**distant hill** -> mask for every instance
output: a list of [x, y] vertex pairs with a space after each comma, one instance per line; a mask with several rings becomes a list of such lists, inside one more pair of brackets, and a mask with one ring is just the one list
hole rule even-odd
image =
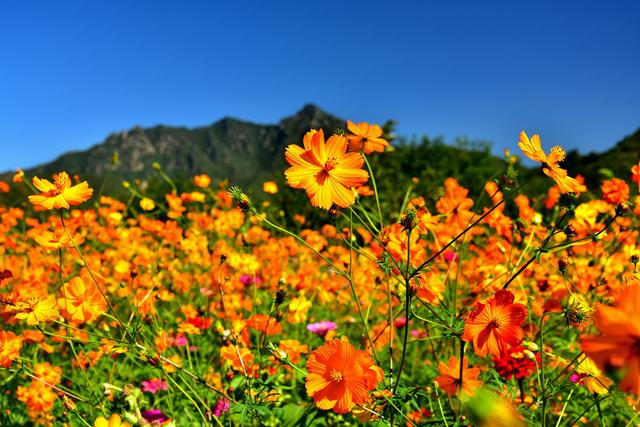
[[[308, 104], [295, 114], [285, 118], [276, 124], [257, 124], [233, 118], [225, 118], [209, 126], [193, 128], [161, 126], [149, 128], [136, 127], [130, 130], [111, 134], [104, 141], [87, 150], [67, 153], [53, 161], [25, 171], [28, 176], [48, 176], [63, 170], [79, 175], [97, 188], [110, 170], [110, 177], [106, 192], [112, 192], [120, 187], [121, 180], [144, 179], [153, 175], [152, 164], [158, 161], [169, 176], [187, 179], [198, 173], [206, 173], [216, 179], [228, 179], [232, 183], [256, 190], [265, 180], [276, 178], [282, 180], [285, 167], [284, 150], [288, 144], [300, 144], [303, 133], [312, 128], [323, 128], [328, 133], [345, 126], [344, 120], [325, 112], [313, 104]], [[464, 141], [452, 145], [444, 144], [442, 140], [424, 137], [416, 141], [394, 141], [395, 149], [381, 156], [372, 156], [380, 187], [394, 193], [392, 199], [402, 198], [408, 182], [415, 176], [422, 182], [415, 189], [428, 194], [441, 185], [446, 176], [455, 176], [475, 194], [482, 192], [482, 183], [504, 168], [504, 161], [491, 154], [490, 144]], [[577, 151], [571, 151], [564, 163], [571, 175], [581, 174], [586, 177], [588, 186], [594, 190], [603, 177], [612, 175], [627, 178], [632, 165], [640, 161], [640, 129], [603, 153], [581, 154]], [[527, 192], [538, 195], [551, 182], [534, 170], [520, 167], [521, 176], [532, 181]], [[114, 153], [118, 153], [120, 162], [114, 169], [111, 162]]]
[[602, 177], [606, 177], [610, 175], [623, 178], [628, 178], [632, 166], [640, 162], [640, 127], [632, 134], [626, 137], [609, 150], [599, 153], [594, 152], [584, 155], [575, 150], [569, 152], [563, 164], [567, 168], [575, 174], [582, 174], [586, 178], [588, 187], [593, 187], [598, 185]]
[[[310, 128], [323, 128], [330, 132], [344, 126], [344, 121], [326, 113], [314, 105], [308, 104], [295, 114], [282, 120], [277, 124], [262, 125], [231, 118], [225, 118], [209, 126], [194, 128], [159, 126], [148, 128], [135, 127], [130, 130], [111, 134], [101, 143], [86, 150], [67, 153], [53, 161], [25, 171], [28, 176], [48, 176], [62, 170], [77, 174], [95, 184], [111, 170], [111, 182], [118, 185], [124, 179], [146, 178], [152, 174], [152, 163], [159, 162], [170, 177], [190, 177], [198, 173], [209, 173], [213, 178], [228, 179], [243, 186], [262, 182], [271, 177], [273, 171], [284, 167], [283, 151], [286, 145], [299, 142], [301, 135]], [[118, 153], [120, 163], [114, 168], [111, 162], [114, 153]]]

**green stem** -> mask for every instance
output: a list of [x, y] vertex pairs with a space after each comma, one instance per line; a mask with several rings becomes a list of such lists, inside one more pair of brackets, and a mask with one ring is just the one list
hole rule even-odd
[[[364, 330], [370, 346], [372, 354], [377, 365], [381, 365], [375, 350], [374, 344], [369, 331], [367, 322], [362, 309], [361, 303], [354, 285], [352, 276], [353, 272], [352, 264], [353, 262], [353, 250], [350, 244], [350, 252], [349, 275], [350, 276], [346, 277], [349, 283], [353, 298], [355, 300]], [[350, 233], [349, 238], [353, 237], [353, 217], [351, 214], [350, 219]], [[351, 208], [351, 212], [353, 215], [353, 211]]]
[[539, 373], [540, 371], [541, 393], [542, 400], [541, 411], [541, 423], [542, 427], [546, 427], [546, 410], [547, 402], [546, 389], [546, 385], [544, 371], [544, 334], [543, 323], [545, 315], [546, 314], [542, 314], [539, 325], [540, 331], [539, 347], [540, 361], [540, 366]]
[[412, 295], [409, 272], [411, 263], [410, 262], [410, 250], [411, 234], [412, 230], [409, 228], [407, 231], [407, 258], [405, 274], [405, 325], [403, 333], [403, 343], [400, 364], [399, 366], [396, 384], [394, 385], [393, 392], [395, 394], [401, 380], [401, 376], [404, 368], [407, 349], [408, 334], [409, 328], [409, 322], [411, 314], [411, 293]]
[[373, 188], [379, 217], [380, 225], [380, 230], [382, 230], [384, 225], [383, 224], [383, 217], [381, 211], [381, 207], [375, 178], [372, 169], [366, 156], [367, 155], [362, 155], [362, 157], [363, 157], [371, 178]]
[[505, 202], [505, 200], [503, 199], [488, 210], [475, 221], [468, 226], [438, 251], [425, 261], [416, 268], [414, 270], [409, 277], [409, 280], [419, 274], [422, 269], [443, 253], [452, 245], [463, 236], [471, 229], [479, 223]]

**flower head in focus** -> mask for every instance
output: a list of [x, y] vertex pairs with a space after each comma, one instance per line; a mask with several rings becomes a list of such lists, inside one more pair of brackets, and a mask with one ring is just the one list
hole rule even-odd
[[54, 296], [50, 296], [45, 299], [40, 299], [33, 297], [17, 302], [14, 310], [16, 311], [15, 318], [21, 320], [26, 320], [27, 324], [31, 326], [35, 326], [42, 322], [45, 322], [58, 317], [59, 313], [57, 307], [57, 303]]
[[54, 176], [53, 183], [47, 179], [33, 178], [33, 185], [43, 193], [29, 196], [29, 201], [35, 206], [40, 206], [47, 210], [64, 208], [68, 209], [72, 206], [76, 206], [90, 199], [93, 193], [93, 189], [89, 187], [88, 183], [84, 181], [78, 184], [72, 186], [71, 179], [66, 172], [61, 172]]
[[533, 135], [530, 140], [525, 131], [521, 131], [519, 144], [518, 145], [527, 157], [534, 161], [541, 163], [541, 166], [544, 173], [555, 181], [562, 193], [581, 193], [586, 191], [586, 187], [577, 180], [567, 175], [567, 171], [561, 168], [558, 164], [564, 160], [566, 156], [565, 151], [559, 146], [554, 146], [548, 155], [542, 150], [540, 138], [538, 134]]
[[480, 356], [490, 354], [495, 358], [501, 357], [510, 347], [518, 345], [525, 335], [522, 328], [527, 312], [525, 305], [514, 303], [515, 296], [508, 290], [500, 290], [485, 303], [477, 303], [476, 309], [466, 319], [464, 332], [461, 338], [465, 341], [474, 343], [474, 351]]
[[369, 354], [364, 351], [355, 349], [349, 342], [338, 339], [334, 339], [313, 351], [308, 360], [306, 366], [308, 373], [306, 384], [307, 394], [314, 399], [318, 408], [343, 414], [351, 411], [355, 405], [362, 405], [368, 401], [370, 391], [375, 389], [379, 381], [383, 380], [383, 374], [380, 368], [375, 365]]
[[303, 141], [304, 146], [292, 145], [288, 146], [285, 153], [286, 160], [292, 166], [285, 171], [287, 182], [291, 187], [305, 189], [313, 205], [327, 210], [331, 208], [333, 204], [343, 208], [350, 206], [355, 202], [355, 195], [351, 187], [357, 187], [365, 183], [368, 179], [368, 173], [362, 169], [365, 159], [358, 153], [347, 153], [348, 144], [346, 138], [341, 135], [333, 135], [325, 142], [323, 130], [312, 130], [305, 135]]

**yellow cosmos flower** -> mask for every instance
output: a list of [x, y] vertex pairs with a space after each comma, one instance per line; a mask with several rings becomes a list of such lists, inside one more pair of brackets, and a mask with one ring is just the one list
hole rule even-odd
[[272, 194], [276, 194], [278, 191], [278, 184], [273, 181], [267, 181], [263, 183], [263, 190], [265, 193]]
[[47, 249], [58, 249], [70, 247], [74, 247], [74, 244], [79, 245], [83, 243], [85, 239], [82, 235], [72, 236], [73, 230], [66, 231], [65, 229], [59, 229], [54, 231], [44, 231], [39, 235], [34, 237], [34, 240], [41, 246]]
[[565, 159], [566, 155], [562, 147], [558, 146], [553, 147], [548, 155], [542, 150], [540, 137], [536, 134], [529, 139], [526, 133], [522, 130], [518, 145], [525, 155], [532, 160], [540, 163], [544, 173], [555, 181], [562, 193], [581, 193], [586, 191], [586, 187], [573, 177], [568, 176], [567, 171], [561, 168], [558, 164]]
[[122, 421], [120, 415], [116, 414], [113, 414], [108, 421], [105, 417], [100, 416], [95, 420], [94, 427], [129, 427], [130, 424]]
[[146, 197], [141, 200], [139, 204], [142, 209], [146, 211], [150, 211], [154, 209], [155, 207], [155, 202], [151, 199]]
[[43, 193], [29, 196], [29, 201], [35, 206], [40, 206], [47, 210], [64, 208], [68, 209], [72, 206], [78, 205], [91, 198], [93, 190], [85, 180], [79, 184], [72, 186], [70, 176], [65, 172], [61, 172], [54, 177], [53, 183], [46, 179], [41, 179], [37, 177], [33, 177], [33, 185]]
[[30, 298], [27, 300], [16, 303], [16, 309], [17, 313], [14, 317], [19, 320], [26, 320], [27, 324], [33, 326], [37, 325], [41, 322], [45, 322], [54, 318], [58, 317], [59, 313], [57, 309], [57, 303], [54, 296], [51, 296], [43, 300], [39, 300], [36, 298]]
[[347, 153], [348, 144], [346, 138], [341, 135], [333, 135], [325, 142], [323, 130], [312, 130], [305, 135], [303, 141], [304, 146], [290, 145], [286, 148], [285, 155], [287, 162], [292, 166], [285, 171], [287, 182], [291, 187], [305, 189], [312, 205], [327, 210], [334, 204], [342, 208], [348, 207], [355, 202], [355, 195], [351, 188], [360, 186], [368, 180], [368, 173], [361, 169], [364, 163], [363, 157], [358, 153]]

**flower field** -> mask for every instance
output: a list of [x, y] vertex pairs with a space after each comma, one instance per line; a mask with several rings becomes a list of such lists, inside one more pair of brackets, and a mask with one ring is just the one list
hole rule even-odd
[[[638, 236], [640, 164], [623, 176], [603, 179], [599, 187], [587, 188], [582, 179], [561, 167], [565, 152], [559, 145], [545, 151], [538, 135], [519, 135], [519, 148], [550, 181], [547, 193], [531, 196], [512, 169], [517, 157], [508, 153], [492, 181], [476, 183], [484, 191], [474, 200], [454, 176], [443, 181], [437, 195], [416, 194], [408, 182], [402, 206], [390, 205], [379, 192], [369, 158], [386, 155], [390, 146], [380, 126], [348, 122], [344, 131], [312, 130], [285, 151], [285, 182], [265, 182], [260, 198], [201, 174], [179, 185], [156, 166], [169, 191], [162, 194], [149, 193], [141, 182], [125, 182], [122, 200], [102, 194], [100, 185], [62, 171], [52, 177], [28, 177], [18, 171], [11, 182], [0, 182], [2, 193], [25, 193], [18, 206], [0, 206], [0, 384], [0, 425], [144, 426], [148, 425], [337, 426], [367, 423], [379, 426], [513, 426], [636, 425], [640, 423], [640, 284]], [[268, 201], [286, 185], [305, 195], [324, 221], [310, 221], [289, 211], [295, 222], [284, 222], [280, 207]]]

